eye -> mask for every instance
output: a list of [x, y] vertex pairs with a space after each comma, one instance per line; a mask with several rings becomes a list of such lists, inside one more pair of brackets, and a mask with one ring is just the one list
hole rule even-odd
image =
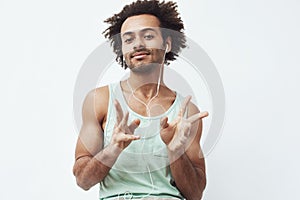
[[154, 35], [150, 34], [147, 34], [143, 37], [147, 40], [150, 40], [154, 38]]
[[133, 37], [131, 37], [126, 39], [125, 38], [124, 43], [128, 44], [132, 42], [133, 41]]

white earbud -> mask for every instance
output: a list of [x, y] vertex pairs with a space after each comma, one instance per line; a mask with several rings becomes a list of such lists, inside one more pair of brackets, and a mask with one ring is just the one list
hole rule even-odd
[[169, 51], [168, 50], [168, 44], [166, 44], [166, 47], [165, 52]]
[[[126, 61], [124, 55], [123, 57], [123, 62], [124, 68], [126, 65]], [[122, 67], [123, 67], [123, 66], [122, 65]]]

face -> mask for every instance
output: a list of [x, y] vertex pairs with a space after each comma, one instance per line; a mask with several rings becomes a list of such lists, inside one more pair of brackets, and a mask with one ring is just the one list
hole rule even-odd
[[126, 63], [131, 70], [136, 71], [142, 71], [149, 70], [153, 68], [153, 66], [157, 66], [163, 63], [164, 56], [165, 52], [165, 47], [159, 26], [160, 24], [159, 19], [152, 15], [144, 14], [130, 17], [125, 20], [121, 28], [122, 50]]

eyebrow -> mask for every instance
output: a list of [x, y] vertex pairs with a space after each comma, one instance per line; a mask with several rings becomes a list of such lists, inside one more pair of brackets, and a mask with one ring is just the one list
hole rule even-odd
[[[139, 31], [142, 32], [152, 31], [156, 33], [157, 33], [157, 30], [152, 28], [145, 28]], [[135, 33], [131, 31], [130, 31], [123, 33], [122, 36], [131, 35]]]

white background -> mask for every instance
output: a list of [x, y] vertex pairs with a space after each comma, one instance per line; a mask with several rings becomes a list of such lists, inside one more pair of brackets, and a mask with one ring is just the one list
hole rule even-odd
[[[261, 0], [243, 1], [239, 0], [191, 1], [178, 0], [179, 8], [188, 36], [202, 46], [214, 62], [222, 78], [226, 95], [226, 119], [221, 138], [213, 152], [207, 157], [207, 168], [208, 184], [204, 196], [205, 200], [238, 200], [269, 199], [276, 200], [300, 198], [298, 190], [300, 184], [299, 137], [299, 78], [300, 71], [299, 66], [300, 27], [299, 0]], [[0, 81], [1, 100], [0, 109], [1, 113], [0, 166], [0, 200], [13, 199], [48, 200], [73, 199], [98, 199], [98, 187], [86, 192], [77, 187], [72, 172], [77, 131], [73, 121], [73, 91], [76, 78], [82, 64], [89, 54], [105, 40], [101, 33], [107, 27], [102, 21], [120, 10], [128, 1], [94, 1], [36, 1], [16, 1], [0, 0]]]

